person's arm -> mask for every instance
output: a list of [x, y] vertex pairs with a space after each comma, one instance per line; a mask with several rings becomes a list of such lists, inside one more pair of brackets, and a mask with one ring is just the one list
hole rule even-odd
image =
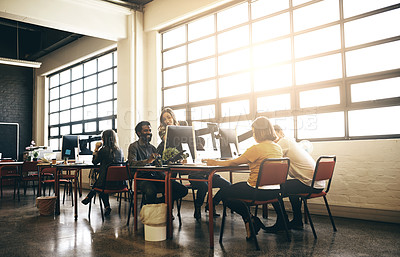
[[202, 160], [207, 163], [207, 166], [236, 166], [241, 164], [245, 164], [249, 163], [249, 160], [243, 155], [242, 155], [238, 157], [238, 158], [230, 160], [220, 160], [206, 159]]
[[93, 155], [92, 162], [95, 166], [96, 165], [99, 163], [100, 163], [101, 159], [99, 152], [101, 145], [102, 147], [102, 142], [97, 142], [95, 146], [95, 148], [93, 152]]

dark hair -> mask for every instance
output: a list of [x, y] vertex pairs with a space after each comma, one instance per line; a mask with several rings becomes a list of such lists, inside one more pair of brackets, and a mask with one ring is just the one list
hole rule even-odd
[[142, 129], [142, 127], [148, 125], [146, 126], [151, 126], [150, 122], [146, 121], [142, 121], [138, 123], [135, 128], [135, 131], [138, 137], [139, 135], [140, 137], [139, 133], [141, 133]]
[[112, 130], [110, 129], [102, 132], [102, 138], [104, 145], [104, 147], [108, 147], [112, 149], [118, 149], [118, 141], [116, 133]]
[[252, 125], [254, 136], [256, 142], [263, 142], [261, 141], [269, 140], [273, 141], [277, 139], [277, 136], [274, 129], [272, 124], [268, 118], [263, 116], [260, 116], [253, 121]]
[[166, 127], [166, 126], [163, 122], [163, 116], [165, 113], [169, 113], [173, 119], [174, 123], [173, 125], [178, 125], [178, 123], [176, 119], [176, 117], [172, 109], [168, 107], [167, 107], [163, 109], [160, 115], [160, 127], [162, 126]]

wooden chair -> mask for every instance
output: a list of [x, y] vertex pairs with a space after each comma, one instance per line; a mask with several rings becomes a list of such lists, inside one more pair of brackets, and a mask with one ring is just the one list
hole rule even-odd
[[38, 169], [37, 167], [38, 161], [25, 161], [22, 166], [21, 175], [22, 173], [21, 180], [22, 181], [24, 188], [24, 195], [26, 195], [27, 184], [30, 182], [32, 182], [32, 186], [34, 194], [35, 196], [35, 182], [37, 182], [39, 181], [38, 176]]
[[[48, 177], [48, 179], [45, 179], [41, 181], [43, 194], [45, 197], [45, 191], [48, 184], [49, 186], [49, 196], [50, 194], [51, 187], [52, 185], [54, 190], [55, 181], [54, 176], [55, 178], [56, 168], [54, 167], [46, 167], [41, 170], [41, 175], [44, 176]], [[63, 204], [64, 205], [66, 192], [72, 196], [72, 206], [74, 206], [73, 196], [72, 187], [73, 181], [70, 179], [60, 178], [59, 181], [59, 185], [64, 184]]]
[[[250, 218], [251, 216], [250, 207], [260, 205], [276, 202], [278, 202], [282, 213], [284, 213], [282, 206], [282, 193], [279, 188], [275, 198], [259, 200], [258, 194], [263, 190], [270, 190], [268, 189], [259, 189], [260, 187], [269, 186], [274, 186], [282, 184], [286, 182], [287, 175], [289, 170], [290, 162], [289, 158], [270, 158], [262, 161], [259, 171], [256, 187], [255, 193], [252, 199], [246, 199], [232, 198], [232, 200], [238, 200], [247, 206], [248, 214]], [[226, 213], [226, 205], [224, 201], [223, 208], [223, 214], [219, 241], [222, 245], [222, 241], [225, 223]], [[253, 222], [250, 222], [251, 233], [254, 238], [256, 249], [259, 250], [259, 247]], [[288, 224], [286, 223], [286, 219], [284, 219], [285, 229], [288, 241], [290, 240], [288, 229]]]
[[[1, 198], [3, 198], [3, 180], [10, 181], [8, 180], [13, 180], [14, 182], [14, 200], [15, 198], [15, 193], [17, 188], [18, 190], [18, 200], [20, 200], [19, 193], [19, 184], [21, 177], [21, 176], [18, 170], [18, 166], [8, 165], [6, 166], [0, 166], [0, 184]], [[14, 160], [0, 160], [0, 162], [14, 162]]]
[[[133, 197], [131, 188], [132, 180], [130, 174], [130, 172], [126, 165], [120, 166], [112, 166], [116, 164], [112, 164], [107, 168], [106, 179], [106, 184], [104, 188], [102, 188], [96, 187], [92, 189], [97, 193], [111, 194], [127, 192], [129, 196], [130, 208], [131, 210], [132, 201]], [[122, 186], [119, 189], [107, 188], [107, 182], [121, 182], [126, 183], [124, 182], [128, 181], [127, 185]], [[104, 216], [102, 202], [100, 199], [100, 207], [102, 219], [103, 223], [104, 221]], [[90, 221], [91, 205], [91, 201], [90, 199], [88, 217]], [[119, 204], [121, 205], [121, 200]]]
[[307, 204], [307, 200], [320, 197], [323, 197], [328, 214], [334, 231], [337, 231], [329, 206], [326, 196], [329, 191], [336, 162], [336, 156], [322, 156], [318, 158], [315, 169], [312, 182], [310, 187], [314, 187], [315, 182], [328, 180], [327, 186], [322, 192], [318, 193], [309, 193], [290, 195], [291, 196], [299, 196], [304, 204], [305, 215], [305, 219], [310, 221], [310, 225], [312, 229], [315, 240], [317, 237], [315, 230]]

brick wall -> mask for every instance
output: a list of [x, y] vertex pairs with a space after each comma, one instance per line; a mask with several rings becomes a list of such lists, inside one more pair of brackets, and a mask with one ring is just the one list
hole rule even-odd
[[32, 117], [33, 95], [33, 69], [29, 68], [14, 66], [0, 64], [0, 122], [19, 123], [20, 134], [19, 155], [19, 159], [22, 160], [22, 154], [26, 146], [29, 145], [32, 138]]

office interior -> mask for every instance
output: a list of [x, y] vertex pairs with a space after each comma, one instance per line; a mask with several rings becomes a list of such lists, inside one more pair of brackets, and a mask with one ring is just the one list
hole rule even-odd
[[[20, 144], [29, 143], [32, 138], [39, 145], [49, 146], [50, 129], [49, 102], [50, 76], [77, 64], [105, 53], [115, 52], [117, 71], [115, 75], [117, 83], [115, 114], [117, 118], [116, 127], [120, 146], [127, 157], [129, 144], [137, 139], [134, 128], [139, 121], [148, 120], [152, 124], [153, 132], [152, 143], [157, 146], [160, 140], [155, 129], [159, 126], [159, 116], [164, 105], [163, 93], [166, 89], [163, 83], [163, 47], [162, 34], [200, 18], [245, 2], [250, 5], [259, 1], [217, 0], [161, 0], [145, 1], [145, 6], [134, 8], [114, 3], [130, 1], [107, 1], [89, 0], [81, 1], [1, 0], [0, 5], [0, 17], [7, 19], [74, 33], [82, 36], [68, 44], [35, 60], [42, 63], [40, 68], [24, 68], [0, 64], [0, 77], [7, 78], [7, 83], [0, 81], [2, 93], [3, 110], [0, 122], [17, 122], [10, 115], [20, 116], [20, 128], [25, 137]], [[392, 224], [397, 228], [400, 221], [400, 162], [398, 157], [400, 152], [398, 120], [399, 116], [399, 93], [393, 89], [394, 97], [380, 101], [371, 101], [369, 107], [393, 107], [388, 114], [393, 122], [383, 123], [395, 126], [386, 136], [352, 138], [346, 130], [344, 138], [326, 140], [312, 140], [313, 150], [311, 154], [315, 160], [322, 155], [332, 154], [337, 156], [337, 160], [332, 187], [328, 197], [332, 212], [336, 217]], [[397, 79], [396, 87], [399, 88], [400, 66], [399, 46], [400, 38], [398, 27], [390, 35], [359, 45], [366, 47], [376, 44], [389, 44], [392, 50], [388, 56], [365, 58], [369, 62], [382, 62], [391, 55], [394, 61], [385, 69], [350, 77], [355, 80], [368, 81], [372, 79]], [[360, 13], [348, 18], [341, 17], [341, 20], [350, 21], [359, 15], [393, 11], [393, 26], [399, 19], [400, 2], [396, 1], [383, 1], [374, 9], [362, 11], [363, 1], [338, 0], [312, 1], [288, 0], [288, 8], [277, 9], [279, 13], [298, 8], [326, 3], [337, 4], [342, 8], [351, 2], [358, 2]], [[20, 97], [24, 108], [20, 109], [16, 106], [4, 106], [10, 98], [6, 95], [13, 91], [10, 85], [17, 88], [19, 83], [29, 84], [24, 95]], [[329, 82], [340, 86], [341, 100], [333, 109], [349, 111], [352, 107], [344, 106], [348, 99], [343, 95], [350, 90], [349, 85], [342, 85], [346, 80], [333, 80]], [[313, 213], [325, 215], [325, 208], [322, 200], [317, 200], [309, 203]], [[339, 52], [357, 50], [357, 46], [345, 47]], [[253, 119], [258, 114], [252, 109], [248, 118]], [[281, 1], [269, 1], [273, 7]], [[166, 255], [176, 255], [171, 249]], [[325, 233], [332, 233], [327, 223], [328, 228]], [[379, 29], [370, 28], [376, 34]], [[266, 114], [277, 115], [278, 111]], [[362, 104], [353, 108], [364, 108]], [[317, 113], [324, 109], [315, 108]], [[338, 21], [338, 27], [345, 26]], [[238, 176], [238, 181], [246, 178]], [[366, 34], [370, 29], [364, 28]], [[316, 18], [324, 19], [316, 14]], [[311, 82], [310, 87], [317, 83]], [[180, 104], [181, 109], [186, 105]]]

